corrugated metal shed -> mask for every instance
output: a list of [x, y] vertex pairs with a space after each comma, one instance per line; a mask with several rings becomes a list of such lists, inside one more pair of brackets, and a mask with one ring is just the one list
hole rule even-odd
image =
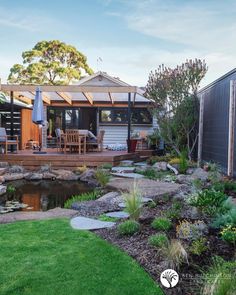
[[[210, 161], [218, 163], [222, 167], [224, 172], [228, 171], [227, 170], [228, 154], [228, 145], [229, 123], [229, 112], [230, 90], [230, 80], [236, 80], [236, 69], [232, 70], [212, 83], [205, 87], [199, 91], [199, 95], [203, 101], [203, 124], [202, 147], [202, 161]], [[235, 170], [234, 174], [236, 175], [236, 159], [234, 159], [235, 165], [234, 164]], [[234, 145], [235, 154], [236, 156], [236, 145]]]

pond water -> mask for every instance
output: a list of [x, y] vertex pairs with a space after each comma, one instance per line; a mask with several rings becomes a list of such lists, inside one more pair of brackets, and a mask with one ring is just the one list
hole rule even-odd
[[28, 205], [28, 207], [19, 210], [26, 211], [46, 211], [53, 208], [58, 207], [63, 207], [66, 200], [72, 196], [93, 190], [87, 184], [77, 181], [51, 181], [49, 180], [35, 181], [19, 180], [17, 181], [7, 183], [7, 187], [8, 186], [16, 188], [14, 192], [9, 192], [1, 196], [0, 197], [0, 206], [4, 206], [9, 201], [17, 201]]

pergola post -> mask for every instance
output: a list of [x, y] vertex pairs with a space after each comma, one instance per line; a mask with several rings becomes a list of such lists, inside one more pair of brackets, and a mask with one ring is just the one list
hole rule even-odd
[[128, 118], [128, 131], [127, 140], [128, 150], [128, 154], [130, 151], [130, 147], [131, 131], [131, 94], [129, 91], [128, 96], [128, 111], [127, 116], [128, 114], [127, 118], [128, 116], [127, 120]]
[[14, 134], [14, 92], [12, 91], [10, 91], [10, 107], [11, 105], [10, 110], [10, 135], [13, 136]]

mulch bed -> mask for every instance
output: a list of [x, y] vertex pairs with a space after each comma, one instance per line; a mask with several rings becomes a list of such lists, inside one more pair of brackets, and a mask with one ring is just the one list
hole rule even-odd
[[[171, 204], [164, 204], [159, 204], [154, 208], [145, 207], [141, 221], [141, 229], [140, 233], [135, 234], [132, 236], [121, 236], [118, 234], [117, 227], [95, 231], [97, 234], [109, 242], [117, 246], [126, 252], [138, 262], [151, 276], [160, 286], [162, 286], [159, 280], [161, 272], [168, 268], [165, 261], [156, 248], [148, 244], [148, 238], [152, 235], [157, 233], [157, 231], [151, 228], [151, 223], [154, 217], [159, 215], [169, 208], [170, 208]], [[219, 238], [218, 231], [210, 229], [207, 236], [209, 249], [200, 256], [189, 254], [189, 264], [183, 264], [178, 271], [180, 278], [179, 284], [174, 289], [167, 289], [163, 287], [165, 294], [172, 295], [195, 295], [200, 294], [199, 292], [201, 281], [201, 271], [205, 269], [211, 262], [211, 257], [218, 255], [227, 260], [232, 260], [234, 253], [234, 247], [227, 244]], [[173, 222], [173, 228], [168, 233], [169, 238], [176, 238], [175, 232], [175, 228], [179, 221]]]

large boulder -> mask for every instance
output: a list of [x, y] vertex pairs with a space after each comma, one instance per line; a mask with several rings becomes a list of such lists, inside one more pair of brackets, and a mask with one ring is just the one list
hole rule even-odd
[[42, 180], [43, 176], [41, 173], [37, 173], [33, 172], [34, 173], [28, 173], [24, 175], [24, 178], [27, 180]]
[[8, 173], [4, 175], [4, 177], [5, 181], [9, 181], [20, 180], [24, 178], [24, 174], [22, 173]]
[[157, 162], [151, 167], [157, 171], [166, 171], [167, 169], [167, 163], [163, 161], [159, 162]]
[[79, 176], [72, 172], [73, 171], [67, 170], [53, 170], [52, 173], [56, 175], [56, 179], [61, 180], [70, 181], [74, 181], [79, 179]]
[[88, 169], [82, 173], [79, 177], [80, 181], [91, 183], [92, 182], [97, 182], [96, 179], [95, 174], [95, 170], [93, 169]]
[[9, 167], [9, 163], [7, 162], [0, 162], [0, 167], [3, 168], [8, 168]]
[[4, 176], [0, 176], [0, 184], [4, 183], [5, 181], [5, 180]]
[[24, 168], [22, 166], [18, 165], [12, 165], [8, 170], [9, 173], [24, 173]]
[[48, 172], [44, 172], [43, 175], [43, 179], [48, 180], [55, 180], [56, 179], [56, 175], [52, 173]]
[[0, 176], [5, 175], [3, 174], [7, 173], [7, 168], [0, 168]]
[[193, 172], [191, 176], [195, 179], [199, 179], [203, 181], [207, 181], [208, 177], [208, 172], [201, 168], [196, 168], [194, 172]]
[[0, 195], [2, 195], [6, 193], [6, 191], [7, 187], [2, 185], [0, 185]]

